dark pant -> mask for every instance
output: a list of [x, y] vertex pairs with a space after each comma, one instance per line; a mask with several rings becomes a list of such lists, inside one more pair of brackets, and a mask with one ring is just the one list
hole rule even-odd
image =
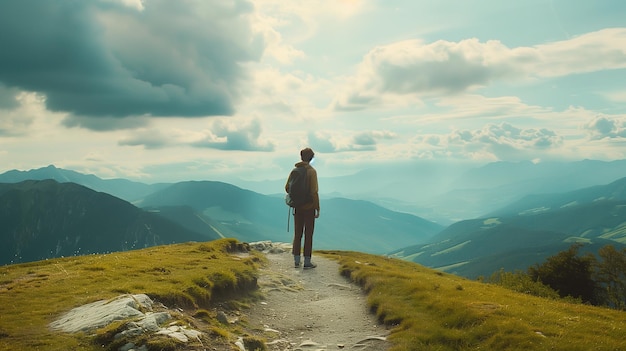
[[304, 257], [311, 257], [312, 253], [312, 245], [315, 220], [315, 209], [308, 210], [296, 209], [294, 216], [294, 225], [295, 229], [292, 254], [298, 256], [302, 255], [301, 254], [302, 237], [304, 233]]

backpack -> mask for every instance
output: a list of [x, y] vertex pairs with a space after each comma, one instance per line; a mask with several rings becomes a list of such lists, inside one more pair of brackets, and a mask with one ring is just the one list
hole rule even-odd
[[291, 172], [288, 179], [288, 192], [285, 198], [285, 201], [287, 205], [293, 208], [299, 207], [305, 204], [310, 201], [310, 191], [308, 182], [307, 171], [307, 167], [295, 167]]

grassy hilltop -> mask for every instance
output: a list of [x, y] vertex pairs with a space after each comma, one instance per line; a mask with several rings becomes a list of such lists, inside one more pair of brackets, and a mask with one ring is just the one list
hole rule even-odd
[[[221, 330], [215, 318], [215, 312], [208, 309], [216, 303], [235, 297], [247, 296], [256, 289], [256, 267], [263, 259], [258, 255], [248, 253], [244, 245], [231, 239], [210, 242], [177, 244], [109, 254], [71, 257], [0, 267], [0, 350], [102, 350], [101, 344], [109, 342], [108, 334], [114, 330], [99, 330], [95, 336], [66, 334], [49, 330], [48, 325], [62, 314], [75, 307], [124, 294], [144, 293], [171, 308], [179, 308], [198, 318], [186, 320], [190, 324], [202, 322], [200, 327], [219, 339], [228, 334], [228, 330]], [[172, 350], [171, 341], [165, 337], [160, 340], [152, 340], [155, 350]]]
[[[127, 293], [134, 294], [143, 293], [171, 308], [181, 308], [183, 320], [192, 327], [205, 332], [206, 336], [195, 344], [180, 345], [168, 338], [150, 340], [150, 350], [202, 349], [202, 345], [221, 345], [220, 350], [236, 349], [233, 343], [236, 336], [251, 336], [260, 332], [244, 320], [233, 326], [218, 323], [216, 307], [245, 310], [247, 302], [258, 293], [256, 286], [258, 269], [265, 261], [261, 254], [247, 251], [245, 245], [230, 238], [213, 242], [178, 244], [110, 254], [73, 257], [0, 267], [0, 350], [102, 350], [102, 344], [108, 343], [115, 326], [96, 331], [94, 335], [60, 333], [49, 329], [48, 324], [73, 307]], [[608, 309], [521, 294], [493, 285], [472, 281], [426, 268], [409, 262], [356, 252], [329, 251], [320, 253], [339, 261], [342, 273], [361, 285], [368, 294], [368, 303], [374, 314], [391, 328], [392, 350], [626, 350], [626, 313]]]

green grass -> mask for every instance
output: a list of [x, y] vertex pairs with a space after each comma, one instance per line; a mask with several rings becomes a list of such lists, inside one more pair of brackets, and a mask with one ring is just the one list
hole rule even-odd
[[[77, 306], [127, 293], [143, 293], [171, 308], [183, 308], [188, 326], [206, 333], [208, 340], [203, 340], [204, 345], [222, 345], [224, 349], [232, 348], [235, 336], [243, 336], [246, 344], [253, 348], [263, 349], [263, 339], [251, 337], [246, 328], [254, 329], [244, 320], [234, 325], [219, 324], [216, 319], [216, 305], [242, 309], [258, 293], [256, 283], [258, 269], [266, 260], [258, 253], [241, 254], [246, 246], [230, 238], [212, 242], [179, 244], [125, 252], [58, 259], [0, 267], [0, 350], [104, 350], [100, 344], [108, 344], [121, 324], [113, 324], [97, 331], [95, 336], [62, 333], [49, 330], [48, 325], [62, 314]], [[363, 287], [368, 296], [368, 305], [379, 320], [389, 326], [392, 351], [431, 350], [626, 350], [626, 313], [554, 299], [542, 298], [432, 270], [407, 261], [353, 252], [329, 251], [322, 254], [339, 261], [341, 273]], [[174, 350], [181, 346], [171, 339], [151, 337], [143, 341], [153, 350]], [[202, 349], [203, 345], [187, 345], [193, 349]]]
[[[248, 296], [256, 290], [257, 266], [264, 260], [258, 254], [241, 255], [245, 250], [244, 245], [233, 240], [226, 239], [207, 243], [189, 243], [156, 247], [140, 250], [98, 255], [73, 257], [0, 267], [0, 350], [101, 350], [92, 337], [49, 331], [48, 324], [74, 307], [124, 294], [144, 293], [171, 308], [177, 307], [191, 312], [201, 310], [206, 315], [213, 313], [211, 307], [216, 303]], [[202, 318], [205, 329], [221, 330], [224, 326], [210, 325], [216, 318]], [[172, 340], [161, 340], [160, 348], [168, 348]], [[101, 330], [100, 337], [111, 330]], [[228, 335], [228, 330], [214, 333]]]
[[393, 351], [422, 350], [532, 350], [626, 350], [626, 313], [618, 311], [558, 300], [542, 298], [512, 291], [499, 286], [473, 281], [426, 268], [413, 263], [395, 259], [352, 252], [330, 252], [323, 254], [340, 262], [342, 273], [363, 287], [368, 295], [368, 304], [380, 321], [391, 327], [390, 339]]

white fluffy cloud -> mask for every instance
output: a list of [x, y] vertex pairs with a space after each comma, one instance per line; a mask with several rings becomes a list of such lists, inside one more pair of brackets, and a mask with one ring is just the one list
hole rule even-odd
[[457, 42], [441, 40], [428, 44], [420, 40], [408, 40], [374, 48], [365, 56], [351, 85], [334, 103], [334, 107], [339, 110], [354, 110], [386, 102], [384, 97], [393, 95], [426, 97], [431, 96], [445, 96], [470, 91], [497, 81], [521, 79], [531, 79], [535, 77], [551, 77], [602, 70], [626, 68], [626, 28], [602, 30], [564, 41], [530, 47], [509, 48], [499, 41], [494, 40], [482, 42], [476, 39], [468, 39]]

